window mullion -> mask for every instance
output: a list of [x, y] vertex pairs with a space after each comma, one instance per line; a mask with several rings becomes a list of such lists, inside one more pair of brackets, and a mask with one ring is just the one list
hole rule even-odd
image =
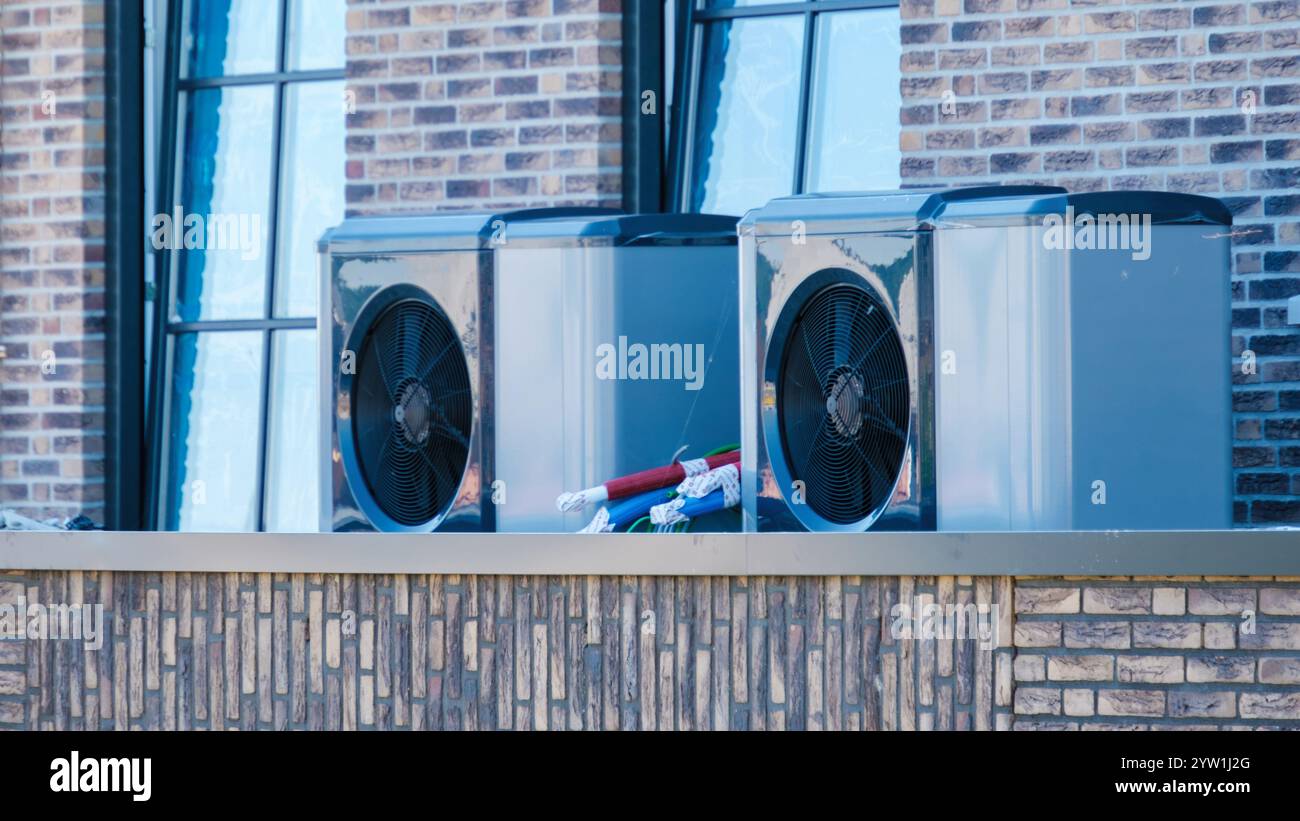
[[[155, 250], [154, 293], [151, 368], [149, 451], [149, 473], [146, 524], [167, 528], [169, 512], [166, 508], [170, 481], [168, 435], [172, 421], [170, 417], [170, 394], [172, 387], [172, 335], [166, 331], [171, 318], [172, 282], [176, 266], [176, 250], [170, 249]], [[179, 169], [182, 93], [179, 89], [183, 28], [188, 23], [189, 5], [181, 3], [178, 12], [167, 15], [167, 42], [164, 63], [164, 84], [158, 157], [159, 171], [157, 182], [162, 193], [155, 202], [159, 213], [171, 213], [180, 199]]]
[[805, 13], [803, 48], [801, 63], [801, 79], [797, 115], [796, 146], [793, 179], [791, 193], [797, 194], [803, 192], [805, 182], [804, 178], [806, 166], [807, 131], [812, 83], [812, 66], [814, 47], [816, 13], [810, 8]]
[[[282, 78], [275, 82], [275, 100], [272, 123], [271, 149], [272, 153], [270, 199], [267, 212], [268, 220], [265, 268], [266, 286], [264, 298], [264, 319], [274, 317], [276, 278], [277, 242], [282, 160], [282, 134], [287, 81], [283, 77], [286, 67], [289, 20], [289, 0], [279, 0], [280, 30], [276, 66]], [[258, 424], [258, 462], [256, 474], [256, 528], [260, 531], [265, 530], [265, 493], [269, 443], [268, 439], [271, 389], [272, 350], [275, 332], [268, 328], [263, 333], [262, 366]]]
[[681, 156], [679, 162], [677, 210], [683, 212], [693, 211], [692, 195], [695, 160], [695, 130], [702, 73], [702, 45], [704, 38], [704, 25], [687, 20], [688, 37], [686, 46], [688, 70], [683, 72], [682, 91], [681, 98], [678, 102], [681, 124], [679, 132], [682, 136], [679, 152]]

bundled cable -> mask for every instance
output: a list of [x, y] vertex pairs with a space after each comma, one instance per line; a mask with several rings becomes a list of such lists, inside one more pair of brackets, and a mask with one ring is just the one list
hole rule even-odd
[[704, 474], [688, 477], [679, 484], [674, 498], [650, 507], [649, 514], [651, 524], [661, 527], [670, 526], [699, 516], [736, 506], [740, 501], [740, 478], [737, 463], [729, 463]]
[[654, 506], [670, 499], [673, 492], [671, 488], [658, 488], [626, 499], [615, 505], [601, 508], [589, 524], [580, 531], [580, 533], [594, 533], [611, 532], [619, 528], [630, 525], [647, 516]]
[[621, 500], [654, 490], [674, 486], [691, 477], [705, 474], [717, 468], [739, 462], [740, 452], [735, 449], [647, 470], [612, 479], [600, 485], [580, 491], [563, 493], [557, 499], [557, 508], [563, 512], [580, 510], [588, 504]]

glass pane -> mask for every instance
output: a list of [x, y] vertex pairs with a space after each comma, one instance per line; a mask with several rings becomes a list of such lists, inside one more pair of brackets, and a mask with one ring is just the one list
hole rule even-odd
[[774, 197], [792, 193], [804, 19], [803, 15], [730, 20], [706, 26], [702, 55], [702, 74], [696, 114], [691, 211], [740, 214]]
[[900, 183], [899, 168], [901, 156], [899, 145], [900, 77], [899, 8], [888, 8], [822, 14], [818, 17], [811, 106], [806, 190], [815, 191], [896, 189]]
[[255, 531], [258, 458], [258, 439], [263, 333], [255, 331], [177, 334], [174, 341], [173, 375], [170, 393], [167, 506], [165, 514], [168, 529], [192, 531]]
[[[272, 155], [272, 119], [274, 87], [261, 85], [201, 90], [188, 95], [185, 119], [185, 139], [180, 170], [182, 214], [161, 215], [169, 223], [178, 253], [174, 317], [180, 320], [254, 318], [265, 316], [266, 260]], [[154, 241], [157, 246], [162, 240], [156, 219]]]
[[329, 82], [294, 84], [287, 87], [282, 160], [276, 281], [276, 316], [315, 316], [317, 299], [317, 269], [316, 242], [327, 228], [337, 225], [343, 218], [345, 185], [344, 82]]
[[316, 332], [311, 330], [273, 332], [270, 408], [268, 422], [264, 527], [269, 531], [311, 532], [318, 530], [319, 492], [317, 474], [319, 456], [317, 436], [318, 426], [318, 409]]
[[292, 0], [290, 10], [288, 50], [287, 58], [288, 70], [343, 68], [345, 64], [346, 12], [347, 0]]
[[276, 68], [279, 28], [278, 13], [279, 3], [266, 0], [190, 0], [188, 8], [188, 27], [184, 33], [185, 67], [187, 77], [202, 77], [274, 72]]

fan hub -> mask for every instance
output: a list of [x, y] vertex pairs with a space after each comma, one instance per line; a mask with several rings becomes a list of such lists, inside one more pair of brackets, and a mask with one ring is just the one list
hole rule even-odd
[[407, 383], [399, 390], [397, 402], [393, 410], [394, 420], [403, 438], [409, 445], [416, 446], [422, 445], [429, 437], [432, 418], [432, 402], [428, 391], [421, 383], [413, 381]]
[[848, 369], [842, 369], [832, 376], [830, 387], [826, 400], [826, 410], [838, 435], [846, 439], [855, 437], [862, 426], [863, 420], [862, 406], [865, 395], [865, 385], [857, 373]]

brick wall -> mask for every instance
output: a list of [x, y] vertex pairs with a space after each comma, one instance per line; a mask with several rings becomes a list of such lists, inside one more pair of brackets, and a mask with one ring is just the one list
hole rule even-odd
[[[98, 650], [76, 640], [0, 640], [0, 728], [673, 729], [1247, 729], [1300, 727], [1300, 578], [1104, 578], [834, 577], [816, 578], [371, 576], [357, 575], [40, 572], [0, 572], [0, 609], [18, 603], [103, 604], [109, 636]], [[909, 601], [923, 604], [995, 603], [1010, 649], [981, 648], [977, 640], [893, 635], [893, 605]]]
[[1300, 577], [1231, 578], [1017, 579], [1015, 591], [1015, 728], [1020, 729], [1217, 729], [1300, 728]]
[[1300, 292], [1300, 95], [1300, 0], [1253, 2], [1131, 2], [1100, 0], [902, 0], [902, 173], [905, 184], [963, 184], [979, 182], [1053, 182], [1075, 190], [1150, 188], [1221, 196], [1235, 214], [1233, 350], [1236, 357], [1250, 349], [1257, 357], [1257, 373], [1235, 376], [1237, 523], [1250, 526], [1300, 521], [1300, 328], [1285, 325], [1285, 299]]
[[104, 10], [102, 2], [83, 0], [75, 3], [9, 2], [0, 5], [0, 339], [6, 354], [0, 361], [0, 505], [39, 517], [85, 514], [103, 521], [104, 423]]
[[564, 204], [617, 205], [621, 204], [621, 5], [619, 0], [489, 0], [485, 2], [424, 3], [351, 0], [348, 13], [347, 70], [356, 111], [348, 116], [347, 204], [350, 213]]
[[966, 577], [830, 578], [519, 577], [48, 572], [25, 573], [0, 573], [0, 611], [24, 597], [28, 603], [102, 603], [111, 637], [98, 650], [74, 639], [0, 640], [0, 728], [483, 729], [1005, 729], [1011, 725], [1011, 649], [979, 648], [977, 640], [894, 640], [889, 613], [899, 600], [997, 604], [1009, 631], [1011, 580]]

